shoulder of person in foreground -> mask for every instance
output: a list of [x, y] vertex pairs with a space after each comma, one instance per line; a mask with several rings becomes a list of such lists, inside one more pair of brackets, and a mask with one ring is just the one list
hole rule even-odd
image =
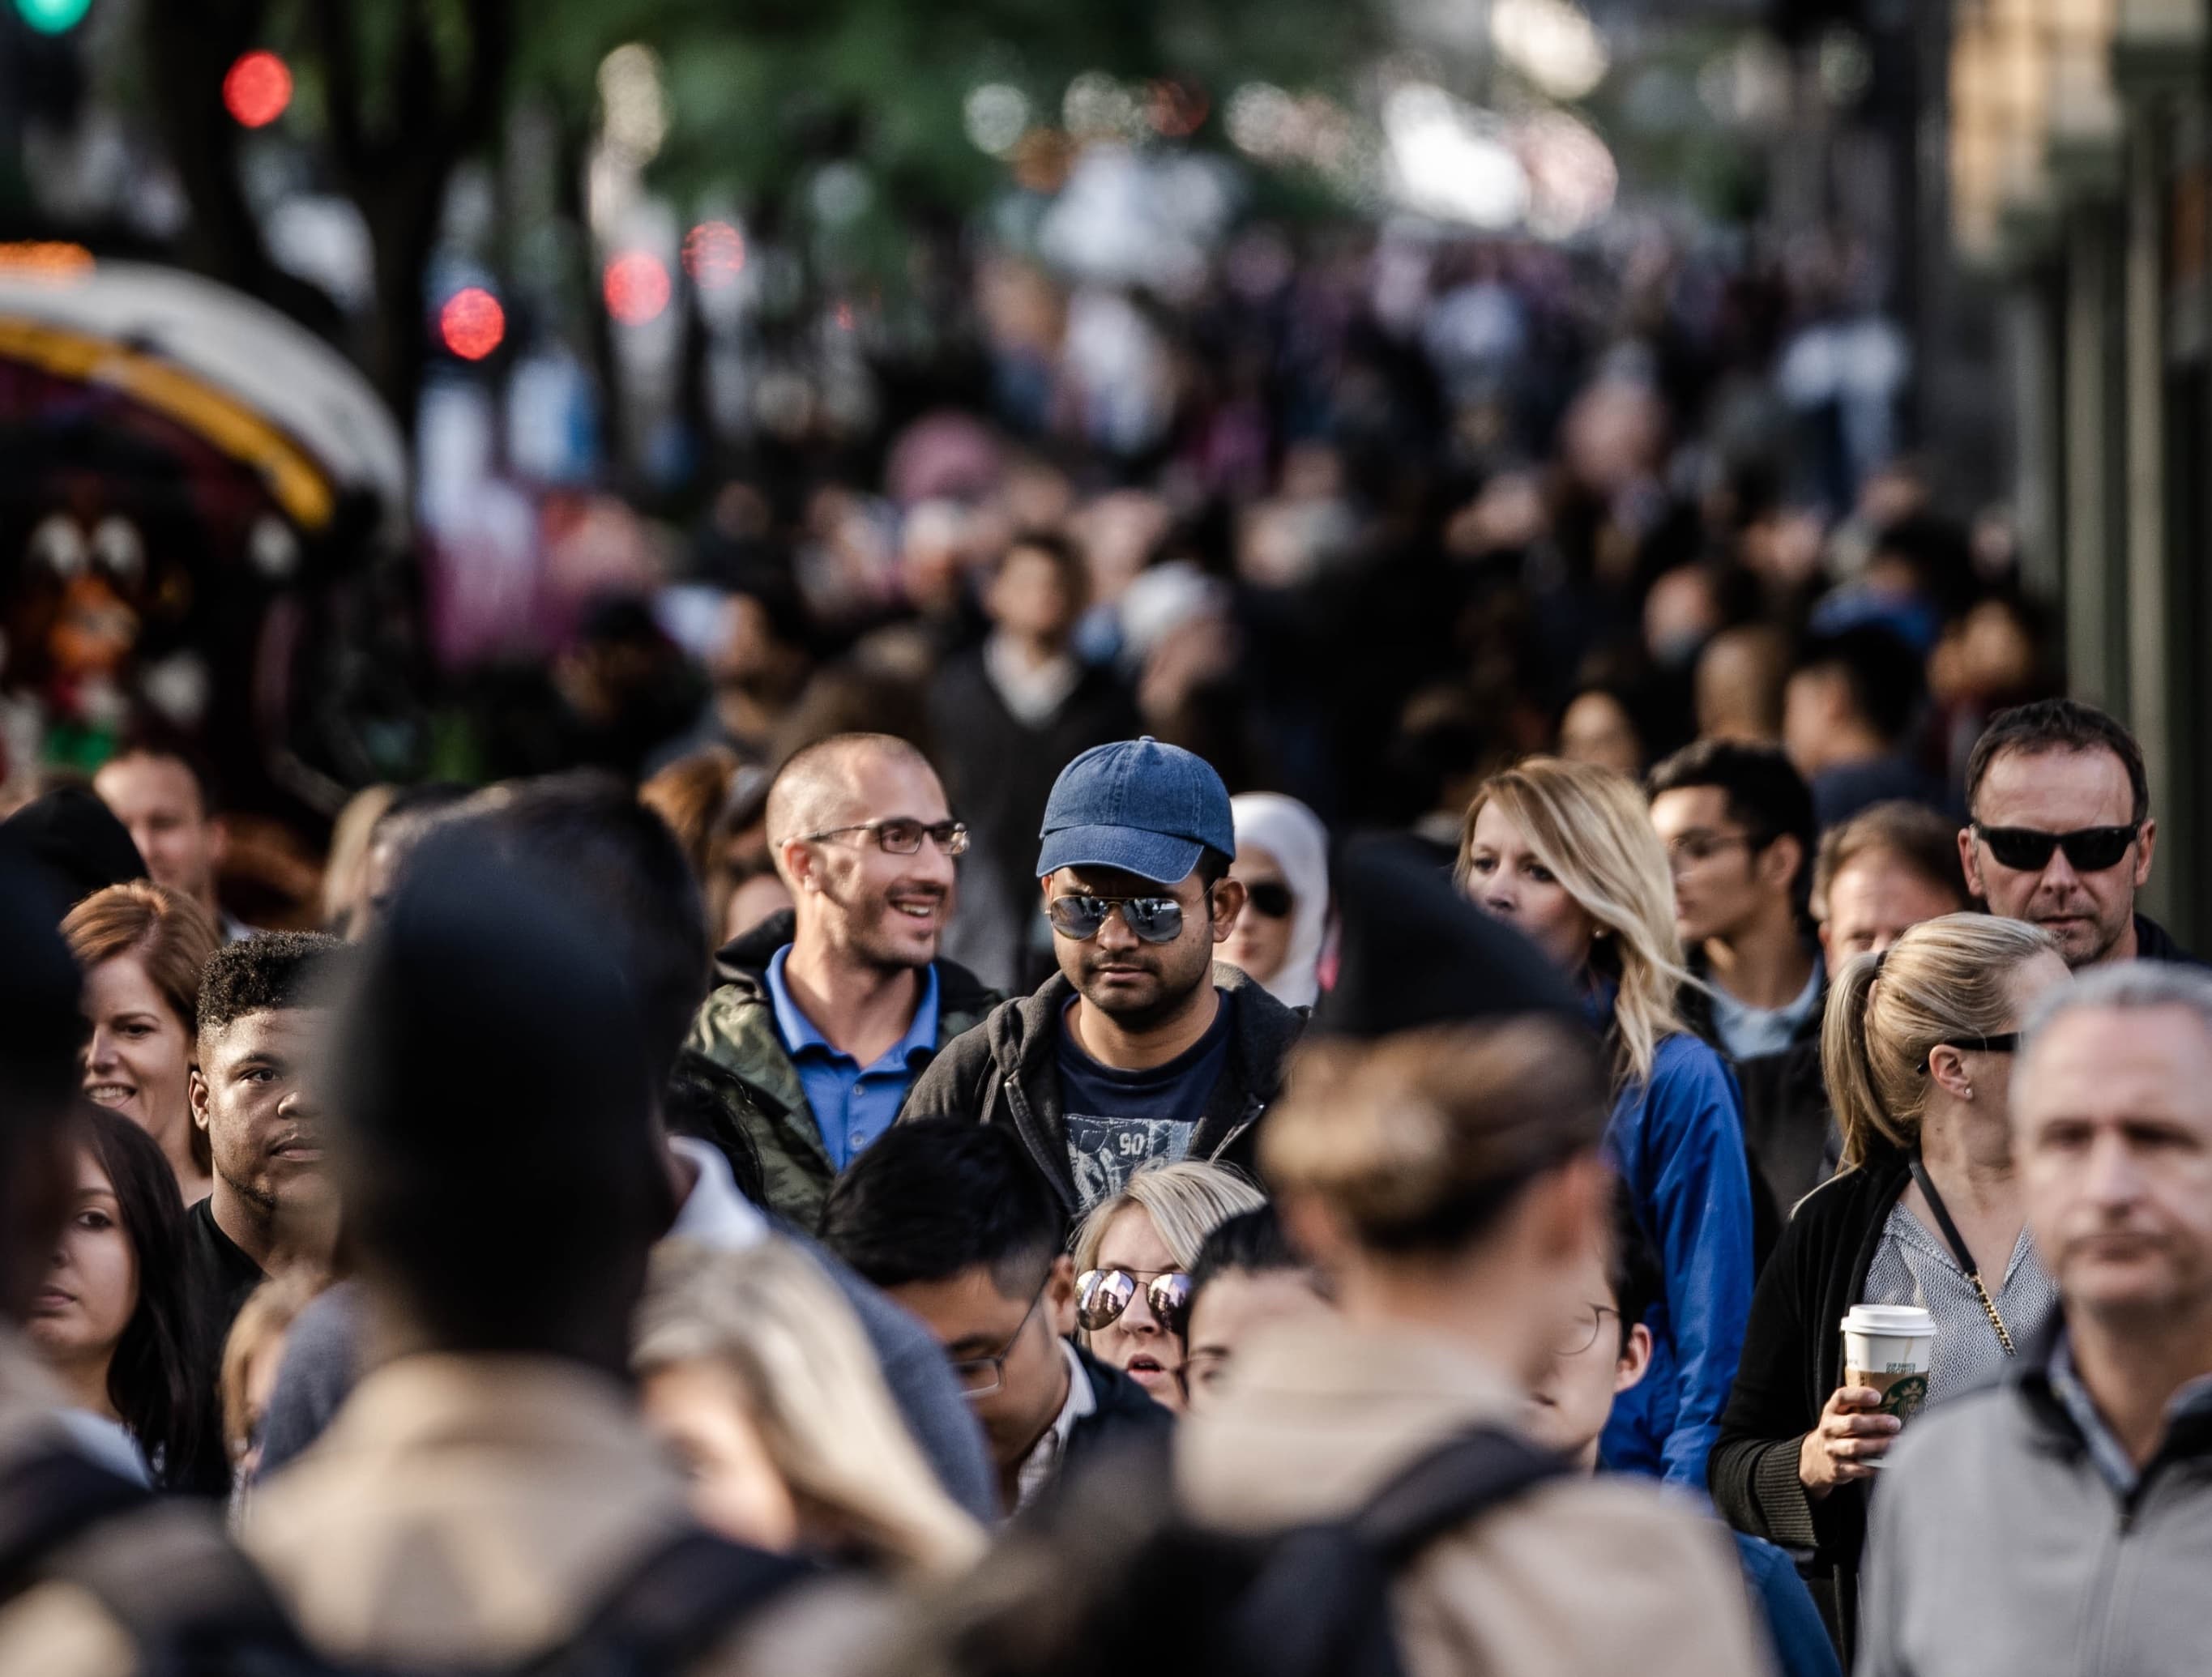
[[900, 1609], [906, 1600], [905, 1593], [854, 1574], [841, 1574], [797, 1587], [750, 1616], [687, 1668], [682, 1677], [857, 1677], [885, 1670], [889, 1652], [904, 1632]]
[[[1516, 1669], [1636, 1673], [1638, 1677], [1709, 1677], [1717, 1673], [1765, 1674], [1768, 1666], [1741, 1566], [1727, 1529], [1680, 1494], [1624, 1477], [1559, 1480], [1432, 1545], [1406, 1577], [1408, 1641], [1440, 1604], [1498, 1649]], [[1410, 1667], [1418, 1673], [1443, 1668], [1408, 1649]]]
[[341, 1280], [309, 1302], [290, 1327], [262, 1421], [262, 1449], [254, 1477], [257, 1483], [284, 1467], [321, 1437], [359, 1377], [362, 1311], [358, 1287]]
[[34, 1585], [0, 1607], [0, 1672], [51, 1677], [138, 1677], [140, 1662], [133, 1642], [90, 1592], [73, 1583], [52, 1582]]

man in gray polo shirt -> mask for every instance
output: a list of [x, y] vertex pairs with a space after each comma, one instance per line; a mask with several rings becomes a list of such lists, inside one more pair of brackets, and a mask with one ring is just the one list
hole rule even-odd
[[1859, 1623], [1861, 1677], [2025, 1677], [2128, 1673], [2130, 1677], [2203, 1673], [2212, 1660], [2212, 974], [2142, 961], [2104, 968], [2050, 995], [2024, 1032], [2012, 1095], [2014, 1155], [2034, 1240], [2061, 1290], [2061, 1315], [2045, 1345], [2027, 1348], [2002, 1384], [1955, 1401], [1910, 1426], [1887, 1466], [1875, 1500]]

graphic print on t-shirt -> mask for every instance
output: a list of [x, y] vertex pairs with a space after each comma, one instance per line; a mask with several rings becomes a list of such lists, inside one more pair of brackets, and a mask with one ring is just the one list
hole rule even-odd
[[1155, 1162], [1178, 1162], [1188, 1157], [1195, 1123], [1171, 1120], [1119, 1118], [1070, 1112], [1066, 1118], [1071, 1166], [1082, 1205], [1087, 1209], [1121, 1192], [1139, 1167]]

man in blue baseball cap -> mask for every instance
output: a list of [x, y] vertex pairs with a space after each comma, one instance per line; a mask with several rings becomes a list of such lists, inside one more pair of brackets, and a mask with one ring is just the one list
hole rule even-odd
[[1304, 1018], [1213, 956], [1243, 908], [1244, 888], [1227, 876], [1236, 844], [1229, 797], [1217, 773], [1198, 756], [1148, 738], [1101, 745], [1078, 756], [1059, 775], [1046, 808], [1037, 867], [1060, 970], [1032, 995], [1007, 1001], [943, 1050], [915, 1086], [902, 1120], [946, 1114], [1012, 1126], [1072, 1215], [1115, 1194], [1140, 1165], [1190, 1158], [1249, 1165], [1254, 1127], [1275, 1095]]

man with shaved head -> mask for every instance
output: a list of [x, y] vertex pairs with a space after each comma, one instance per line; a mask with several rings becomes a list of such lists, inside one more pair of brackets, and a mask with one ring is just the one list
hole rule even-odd
[[981, 1019], [999, 998], [965, 969], [938, 955], [957, 898], [957, 862], [968, 842], [927, 760], [909, 743], [884, 734], [836, 735], [792, 756], [772, 784], [766, 813], [769, 848], [795, 906], [726, 947], [717, 959], [720, 982], [696, 1016], [677, 1079], [718, 1116], [720, 1139], [757, 1156], [768, 1208], [811, 1230], [833, 1178], [896, 1120], [914, 1079], [945, 1043]]

